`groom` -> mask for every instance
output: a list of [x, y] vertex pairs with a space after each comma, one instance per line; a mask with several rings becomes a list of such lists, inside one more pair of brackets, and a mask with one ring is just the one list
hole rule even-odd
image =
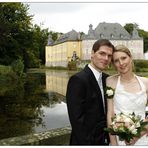
[[[102, 72], [110, 64], [114, 47], [109, 41], [105, 39], [102, 39], [95, 42], [92, 48], [91, 56], [91, 60], [90, 64], [86, 65], [84, 69], [80, 72], [72, 76], [69, 80], [67, 87], [67, 91], [66, 95], [68, 112], [70, 121], [72, 128], [71, 138], [70, 141], [70, 145], [108, 145], [108, 136], [104, 131], [105, 126], [106, 128], [106, 118], [107, 108], [106, 99], [104, 96], [103, 88], [105, 88], [105, 82], [106, 78], [108, 75]], [[98, 82], [99, 77], [101, 81]]]

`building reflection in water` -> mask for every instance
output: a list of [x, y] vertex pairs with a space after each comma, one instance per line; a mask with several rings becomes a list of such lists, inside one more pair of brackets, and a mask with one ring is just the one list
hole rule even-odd
[[68, 73], [64, 71], [65, 72], [61, 71], [46, 71], [46, 91], [57, 92], [57, 93], [62, 95], [65, 96], [66, 94], [67, 82], [68, 84], [69, 77]]
[[66, 103], [65, 98], [67, 85], [69, 77], [69, 76], [68, 72], [64, 71], [47, 70], [46, 73], [46, 90], [45, 90], [48, 94], [49, 101], [49, 105], [47, 106], [42, 106], [42, 110], [44, 110], [44, 115], [42, 118], [42, 120], [43, 124], [35, 127], [36, 131], [36, 132], [40, 132], [51, 129], [63, 127], [68, 126], [70, 125], [68, 116]]

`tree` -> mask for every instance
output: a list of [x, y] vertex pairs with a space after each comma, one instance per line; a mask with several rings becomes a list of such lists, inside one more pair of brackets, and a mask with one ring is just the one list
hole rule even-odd
[[20, 57], [21, 57], [23, 53], [21, 48], [24, 44], [25, 40], [26, 32], [30, 29], [32, 16], [30, 16], [27, 14], [28, 6], [21, 3], [0, 3], [0, 44], [0, 53], [1, 51], [0, 58], [0, 64], [9, 65], [14, 61]]
[[28, 13], [29, 5], [21, 3], [0, 3], [0, 53], [1, 51], [0, 58], [0, 64], [7, 65], [9, 65], [18, 59], [22, 58], [22, 61], [23, 59], [25, 65], [25, 69], [28, 68], [35, 67], [39, 67], [40, 65], [45, 63], [45, 45], [47, 44], [48, 34], [48, 29], [42, 29], [37, 25], [32, 25], [31, 21], [33, 17], [33, 15], [29, 15]]
[[55, 31], [50, 31], [49, 33], [52, 37], [53, 41], [56, 41], [59, 37], [59, 36], [63, 34], [64, 33], [53, 32]]
[[48, 29], [41, 29], [38, 25], [34, 25], [33, 30], [32, 29], [34, 39], [32, 40], [34, 40], [34, 44], [33, 46], [37, 51], [38, 49], [38, 57], [40, 60], [41, 64], [45, 64], [45, 47], [47, 44], [48, 37], [49, 33], [48, 34]]
[[138, 30], [140, 36], [144, 38], [144, 52], [148, 51], [148, 32], [145, 31], [141, 29]]
[[131, 23], [127, 23], [124, 27], [130, 35], [131, 33], [132, 35], [133, 28], [133, 24]]

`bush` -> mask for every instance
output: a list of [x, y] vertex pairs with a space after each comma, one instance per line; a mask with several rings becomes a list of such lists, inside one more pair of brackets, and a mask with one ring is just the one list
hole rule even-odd
[[71, 70], [77, 70], [77, 61], [69, 61], [68, 64], [68, 69]]
[[20, 77], [24, 77], [24, 64], [22, 59], [21, 58], [15, 61], [11, 64], [12, 68], [12, 69], [16, 74], [16, 75]]
[[15, 72], [13, 71], [11, 66], [0, 65], [0, 82], [2, 85], [6, 83], [9, 83], [11, 81], [16, 81], [18, 76], [17, 76]]
[[12, 70], [11, 66], [8, 66], [0, 65], [0, 74], [6, 74], [11, 72]]
[[136, 73], [137, 72], [143, 72], [148, 70], [148, 60], [134, 60], [134, 65]]

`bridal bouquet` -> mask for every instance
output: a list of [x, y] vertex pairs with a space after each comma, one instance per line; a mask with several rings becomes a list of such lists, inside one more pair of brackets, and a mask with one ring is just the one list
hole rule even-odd
[[143, 122], [145, 121], [141, 120], [141, 117], [140, 116], [136, 116], [133, 112], [133, 114], [125, 114], [121, 113], [117, 115], [115, 115], [112, 119], [112, 123], [109, 128], [105, 128], [105, 131], [107, 131], [113, 135], [118, 135], [120, 140], [124, 140], [128, 142], [130, 142], [130, 140], [134, 137], [140, 137], [141, 130], [142, 131], [146, 129], [144, 127], [147, 123], [148, 125], [148, 122]]

